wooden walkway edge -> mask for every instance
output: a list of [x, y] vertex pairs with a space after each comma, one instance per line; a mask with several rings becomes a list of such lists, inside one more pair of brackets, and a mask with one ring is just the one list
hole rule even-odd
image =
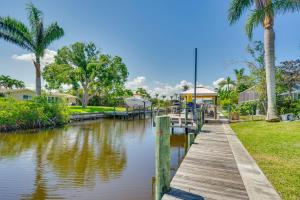
[[195, 142], [191, 147], [171, 182], [171, 191], [163, 196], [162, 200], [189, 199], [218, 199], [227, 200], [248, 199], [280, 199], [280, 197], [266, 178], [255, 162], [240, 142], [228, 124], [220, 123], [204, 124], [201, 134], [197, 135]]

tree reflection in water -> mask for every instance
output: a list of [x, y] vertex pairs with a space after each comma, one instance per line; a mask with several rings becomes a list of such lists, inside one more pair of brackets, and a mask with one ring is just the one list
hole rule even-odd
[[[110, 183], [114, 180], [118, 180], [124, 173], [127, 166], [127, 153], [129, 146], [134, 145], [139, 149], [138, 145], [152, 145], [150, 146], [145, 146], [147, 159], [151, 162], [150, 166], [154, 165], [154, 154], [151, 161], [155, 145], [154, 134], [151, 123], [146, 120], [123, 121], [106, 119], [86, 122], [79, 122], [63, 128], [40, 131], [36, 133], [29, 131], [11, 134], [0, 134], [0, 164], [5, 164], [9, 160], [13, 160], [28, 159], [33, 164], [27, 164], [23, 167], [32, 173], [28, 177], [33, 178], [26, 182], [27, 185], [22, 188], [7, 188], [9, 194], [13, 193], [17, 198], [26, 199], [61, 199], [65, 197], [69, 198], [77, 192], [86, 188], [91, 189], [96, 188], [95, 184]], [[172, 156], [173, 166], [177, 166], [183, 156], [185, 147], [184, 143], [185, 141], [184, 137], [175, 136], [171, 136]], [[127, 177], [124, 183], [141, 183], [138, 181], [132, 181], [127, 178], [135, 178], [139, 179], [139, 175]], [[21, 177], [13, 176], [8, 181], [16, 182]], [[145, 181], [145, 187], [149, 186], [151, 192], [151, 179]], [[153, 176], [152, 168], [148, 168], [147, 173], [149, 173], [149, 177]], [[0, 190], [5, 189], [5, 182], [1, 181]], [[148, 194], [139, 189], [135, 194]], [[125, 197], [129, 199], [133, 197], [130, 191]], [[96, 189], [105, 190], [106, 186], [102, 185]], [[141, 185], [133, 185], [126, 188], [137, 188]], [[131, 153], [139, 153], [132, 149]], [[121, 192], [118, 197], [123, 197]], [[140, 160], [132, 160], [138, 163]], [[147, 142], [145, 139], [148, 132]]]

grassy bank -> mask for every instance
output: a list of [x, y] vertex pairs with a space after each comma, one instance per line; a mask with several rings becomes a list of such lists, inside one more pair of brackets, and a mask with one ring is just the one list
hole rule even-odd
[[37, 97], [30, 101], [19, 101], [12, 99], [0, 98], [0, 131], [9, 131], [19, 129], [41, 128], [46, 127], [52, 127], [64, 124], [68, 121], [68, 113], [67, 108], [64, 104], [60, 102], [54, 103], [49, 103], [46, 97]]
[[[83, 108], [80, 106], [69, 106], [68, 109], [70, 114], [81, 113], [88, 113], [105, 112], [110, 112], [114, 111], [114, 109], [113, 107], [97, 106], [87, 106], [87, 108]], [[121, 107], [116, 107], [116, 111], [118, 112], [122, 112], [126, 110], [125, 108]]]
[[262, 121], [253, 121], [251, 122], [232, 123], [231, 126], [249, 152], [253, 157], [276, 189], [279, 192], [283, 199], [292, 200], [296, 200], [300, 199], [300, 122], [291, 122], [269, 123]]

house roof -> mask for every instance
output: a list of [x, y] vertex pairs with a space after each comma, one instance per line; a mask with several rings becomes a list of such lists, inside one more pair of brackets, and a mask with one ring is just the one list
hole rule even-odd
[[35, 91], [32, 90], [27, 88], [23, 88], [21, 89], [0, 89], [0, 92], [3, 93], [17, 93], [26, 92], [30, 92], [35, 94]]
[[[199, 85], [196, 89], [196, 92], [197, 96], [217, 96], [217, 92], [214, 91], [204, 87], [200, 86]], [[190, 94], [193, 95], [194, 93], [194, 88], [193, 88], [191, 89], [190, 89], [181, 93], [181, 95], [186, 95]]]
[[70, 94], [64, 93], [49, 93], [45, 95], [48, 96], [59, 97], [70, 98], [77, 98], [77, 97]]

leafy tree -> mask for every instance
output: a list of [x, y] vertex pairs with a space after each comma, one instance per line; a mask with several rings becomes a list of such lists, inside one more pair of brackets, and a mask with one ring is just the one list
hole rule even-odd
[[247, 52], [251, 55], [252, 59], [251, 61], [246, 61], [247, 66], [248, 65], [250, 72], [250, 79], [253, 85], [255, 85], [256, 92], [258, 93], [259, 99], [259, 106], [264, 113], [268, 112], [267, 111], [266, 106], [267, 108], [267, 92], [266, 83], [265, 68], [264, 55], [265, 51], [264, 50], [264, 46], [263, 42], [259, 41], [254, 41], [253, 43], [248, 45], [247, 48]]
[[300, 82], [300, 60], [293, 60], [291, 61], [287, 61], [281, 62], [281, 64], [279, 67], [279, 68], [281, 72], [281, 76], [283, 83], [287, 86], [290, 98], [291, 100], [292, 98], [292, 90], [296, 83]]
[[43, 13], [39, 10], [31, 3], [27, 5], [28, 19], [30, 26], [28, 27], [21, 22], [8, 16], [6, 17], [0, 17], [0, 38], [5, 40], [31, 52], [35, 55], [33, 62], [35, 67], [36, 75], [36, 91], [37, 95], [41, 95], [41, 66], [40, 61], [44, 54], [45, 49], [54, 41], [60, 38], [64, 35], [63, 29], [55, 22], [51, 24], [45, 28], [43, 21]]
[[136, 93], [137, 94], [144, 98], [149, 99], [151, 99], [151, 95], [148, 93], [146, 89], [142, 88], [137, 88]]
[[9, 76], [1, 75], [0, 78], [0, 88], [2, 87], [6, 89], [21, 88], [25, 88], [25, 85], [23, 81], [21, 81], [14, 79]]
[[275, 43], [274, 20], [276, 14], [297, 11], [300, 9], [300, 0], [235, 0], [231, 0], [230, 7], [228, 11], [228, 19], [231, 25], [232, 24], [238, 21], [242, 15], [246, 10], [250, 10], [250, 14], [247, 20], [246, 25], [246, 32], [249, 38], [251, 38], [254, 28], [261, 24], [263, 26], [264, 30], [265, 55], [264, 55], [266, 74], [267, 91], [268, 101], [268, 107], [266, 121], [279, 121], [276, 108], [275, 79], [275, 48], [274, 43]]
[[50, 89], [57, 89], [66, 84], [72, 86], [73, 90], [76, 91], [76, 95], [81, 99], [83, 108], [85, 108], [92, 97], [98, 94], [102, 91], [116, 92], [117, 88], [123, 87], [128, 75], [127, 68], [120, 57], [116, 56], [112, 57], [112, 56], [100, 54], [94, 43], [84, 43], [78, 42], [68, 46], [66, 46], [59, 50], [55, 58], [55, 62], [46, 66], [43, 72], [43, 77], [48, 83], [47, 87]]

